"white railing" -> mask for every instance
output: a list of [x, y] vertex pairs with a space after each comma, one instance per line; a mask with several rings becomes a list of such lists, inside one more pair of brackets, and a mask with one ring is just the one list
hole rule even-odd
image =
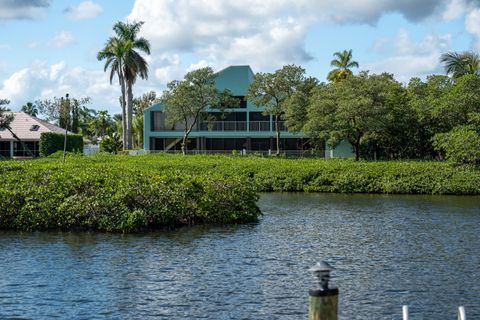
[[[458, 308], [457, 319], [460, 320], [466, 320], [466, 316], [465, 309], [462, 305]], [[402, 308], [403, 320], [409, 320], [409, 309], [407, 305], [404, 305]]]
[[249, 131], [270, 131], [270, 121], [250, 121], [249, 124]]
[[206, 122], [202, 122], [200, 125], [200, 130], [203, 131], [246, 131], [247, 129], [247, 122], [245, 121], [215, 121], [211, 123]]
[[84, 145], [83, 152], [84, 155], [88, 156], [93, 155], [99, 152], [100, 148], [99, 145], [87, 144], [88, 145]]

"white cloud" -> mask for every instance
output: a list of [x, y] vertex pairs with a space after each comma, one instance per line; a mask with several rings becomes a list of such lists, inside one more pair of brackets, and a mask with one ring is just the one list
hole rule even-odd
[[48, 43], [49, 47], [60, 48], [64, 48], [68, 46], [73, 43], [74, 39], [72, 34], [69, 32], [65, 31], [61, 31], [56, 34]]
[[85, 1], [76, 6], [71, 6], [64, 10], [68, 17], [73, 20], [82, 20], [95, 18], [103, 12], [103, 8], [98, 4], [91, 1]]
[[480, 50], [480, 9], [477, 8], [470, 11], [467, 16], [465, 20], [465, 26], [467, 31], [474, 37], [475, 43], [477, 50]]
[[120, 94], [120, 90], [117, 84], [110, 85], [108, 77], [108, 73], [104, 73], [101, 69], [97, 71], [93, 71], [78, 67], [72, 68], [62, 61], [51, 65], [44, 61], [35, 61], [29, 67], [16, 71], [0, 84], [0, 96], [11, 100], [11, 106], [13, 110], [19, 109], [21, 105], [28, 101], [34, 101], [40, 99], [50, 99], [56, 96], [58, 97], [63, 96], [67, 93], [74, 97], [84, 97], [89, 96], [93, 98], [93, 102], [92, 107], [106, 109], [110, 106], [110, 112], [119, 113], [118, 102], [118, 97]]
[[305, 47], [305, 38], [310, 28], [317, 22], [375, 24], [384, 14], [399, 13], [409, 20], [415, 22], [434, 16], [441, 16], [445, 10], [451, 10], [446, 16], [454, 16], [459, 9], [454, 7], [465, 6], [476, 0], [381, 0], [320, 0], [246, 0], [242, 1], [228, 0], [136, 0], [128, 20], [146, 21], [141, 33], [152, 41], [153, 53], [193, 53], [219, 68], [229, 64], [251, 64], [255, 70], [273, 70], [287, 63], [304, 63], [312, 59]]
[[291, 2], [283, 0], [267, 0], [263, 1], [253, 0], [243, 2], [219, 0], [199, 1], [185, 0], [171, 1], [137, 0], [128, 20], [140, 20], [146, 22], [143, 28], [143, 34], [152, 41], [154, 52], [191, 52], [201, 55], [210, 63], [218, 64], [237, 63], [249, 63], [258, 68], [272, 68], [280, 66], [286, 62], [305, 62], [311, 58], [304, 48], [304, 40], [308, 27], [314, 21], [308, 16], [300, 16]]
[[365, 65], [365, 69], [369, 70], [375, 73], [387, 72], [392, 73], [401, 81], [406, 82], [412, 77], [417, 76], [422, 77], [434, 73], [442, 72], [441, 66], [439, 60], [442, 53], [449, 50], [451, 41], [451, 34], [439, 35], [428, 35], [419, 42], [412, 41], [406, 31], [402, 29], [392, 41], [383, 45], [387, 46], [390, 45], [394, 47], [395, 51], [394, 55], [385, 59], [369, 63]]
[[449, 21], [457, 18], [464, 14], [467, 10], [468, 4], [466, 0], [450, 0], [450, 1], [447, 5], [445, 10], [442, 15], [442, 18], [447, 21]]

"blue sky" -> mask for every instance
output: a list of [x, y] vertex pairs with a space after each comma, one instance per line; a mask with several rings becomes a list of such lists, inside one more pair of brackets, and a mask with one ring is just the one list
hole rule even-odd
[[146, 21], [141, 34], [151, 41], [152, 53], [148, 60], [150, 67], [149, 80], [139, 80], [134, 89], [135, 96], [152, 89], [161, 93], [168, 81], [181, 78], [186, 71], [209, 65], [216, 71], [232, 64], [250, 64], [255, 71], [269, 72], [291, 63], [302, 65], [308, 74], [324, 80], [329, 70], [333, 52], [353, 48], [354, 58], [360, 65], [360, 70], [394, 73], [398, 80], [406, 83], [411, 76], [425, 77], [430, 74], [443, 72], [438, 60], [441, 53], [448, 51], [480, 50], [480, 0], [293, 0], [121, 0], [62, 1], [58, 0], [0, 0], [0, 98], [11, 99], [11, 109], [18, 110], [25, 102], [62, 96], [67, 92], [76, 97], [91, 96], [93, 108], [119, 112], [118, 99], [120, 92], [117, 82], [110, 86], [107, 75], [103, 71], [103, 63], [96, 60], [96, 55], [112, 32], [112, 25], [119, 20], [135, 20]]

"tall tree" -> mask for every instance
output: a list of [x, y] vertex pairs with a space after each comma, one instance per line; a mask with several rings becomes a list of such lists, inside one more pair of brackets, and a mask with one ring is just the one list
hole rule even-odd
[[[125, 106], [126, 124], [125, 128], [126, 130], [126, 149], [132, 149], [133, 145], [132, 129], [133, 113], [133, 87], [138, 77], [144, 79], [148, 79], [148, 64], [145, 59], [140, 53], [150, 54], [150, 41], [138, 35], [144, 22], [137, 22], [127, 23], [119, 21], [114, 25], [113, 29], [116, 35], [108, 40], [104, 50], [98, 53], [97, 58], [100, 60], [106, 59], [105, 70], [111, 65], [111, 75], [110, 80], [116, 72], [120, 81], [120, 85], [124, 88], [122, 92], [123, 101]], [[121, 72], [116, 71], [117, 67]]]
[[26, 113], [34, 117], [38, 117], [37, 116], [39, 112], [38, 108], [35, 104], [31, 102], [27, 102], [26, 104], [22, 106], [21, 111]]
[[10, 101], [6, 99], [0, 99], [0, 129], [6, 129], [10, 128], [11, 123], [14, 119], [14, 115], [11, 113], [6, 113], [6, 111], [8, 111], [6, 107], [3, 107], [10, 103]]
[[39, 100], [35, 102], [38, 107], [40, 113], [46, 116], [47, 120], [55, 123], [62, 128], [66, 128], [68, 126], [73, 133], [78, 133], [81, 126], [83, 111], [86, 107], [84, 106], [90, 103], [91, 98], [87, 97], [82, 98], [68, 97], [69, 102], [68, 109], [66, 111], [67, 105], [63, 102], [64, 98], [55, 97], [52, 99]]
[[391, 115], [392, 101], [401, 100], [390, 96], [402, 91], [395, 89], [402, 86], [394, 80], [392, 75], [387, 74], [377, 75], [370, 75], [365, 71], [356, 76], [347, 77], [344, 81], [334, 82], [324, 86], [320, 86], [315, 89], [308, 110], [308, 120], [303, 130], [311, 137], [326, 141], [329, 145], [334, 146], [343, 140], [347, 140], [353, 147], [356, 161], [365, 155], [361, 154], [362, 147], [376, 141], [379, 135], [385, 133], [387, 124]]
[[301, 87], [305, 80], [305, 70], [299, 66], [293, 65], [288, 65], [272, 73], [259, 73], [255, 74], [253, 80], [248, 89], [247, 96], [247, 100], [251, 101], [258, 107], [264, 107], [264, 115], [272, 115], [273, 117], [276, 135], [276, 155], [280, 155], [280, 142], [281, 122], [286, 111], [288, 99]]
[[452, 76], [454, 78], [458, 78], [464, 75], [470, 74], [473, 75], [480, 75], [480, 57], [478, 53], [470, 51], [466, 51], [461, 53], [455, 52], [450, 52], [442, 54], [440, 58], [440, 62], [444, 64], [444, 68], [447, 74]]
[[188, 136], [195, 127], [201, 120], [208, 119], [207, 112], [208, 108], [224, 110], [226, 107], [233, 108], [238, 104], [238, 100], [234, 98], [228, 90], [222, 91], [218, 91], [215, 86], [215, 75], [213, 71], [210, 67], [206, 67], [187, 73], [182, 81], [172, 81], [167, 85], [167, 89], [162, 96], [161, 101], [165, 106], [166, 122], [172, 125], [179, 124], [183, 127], [184, 133], [181, 145], [182, 153], [185, 155], [187, 151]]
[[334, 52], [334, 58], [330, 64], [334, 68], [327, 76], [327, 80], [334, 82], [341, 81], [354, 73], [350, 69], [354, 67], [358, 68], [359, 66], [358, 62], [353, 60], [352, 53], [352, 50], [345, 50], [341, 52]]
[[111, 37], [107, 40], [105, 46], [97, 55], [97, 60], [106, 60], [104, 67], [104, 73], [110, 68], [110, 84], [112, 84], [113, 78], [117, 76], [121, 90], [120, 104], [122, 111], [121, 117], [122, 131], [122, 137], [123, 149], [127, 150], [127, 130], [126, 101], [124, 67], [124, 58], [126, 49], [126, 45], [117, 33], [117, 36]]
[[112, 127], [114, 126], [114, 122], [111, 117], [106, 110], [101, 110], [103, 111], [98, 111], [95, 116], [90, 122], [90, 129], [93, 134], [97, 137], [104, 137], [108, 135], [109, 134], [113, 133]]
[[149, 107], [159, 102], [160, 102], [160, 98], [158, 97], [156, 92], [153, 90], [143, 94], [142, 96], [136, 97], [133, 100], [133, 109], [134, 115], [143, 115], [144, 110]]

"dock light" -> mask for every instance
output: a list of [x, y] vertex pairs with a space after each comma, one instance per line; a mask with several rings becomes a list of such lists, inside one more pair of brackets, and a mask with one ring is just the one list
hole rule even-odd
[[334, 269], [331, 265], [324, 261], [321, 261], [314, 266], [309, 269], [309, 271], [313, 272], [314, 274], [318, 279], [319, 283], [318, 282], [321, 291], [328, 291], [329, 289], [330, 272], [334, 270]]

